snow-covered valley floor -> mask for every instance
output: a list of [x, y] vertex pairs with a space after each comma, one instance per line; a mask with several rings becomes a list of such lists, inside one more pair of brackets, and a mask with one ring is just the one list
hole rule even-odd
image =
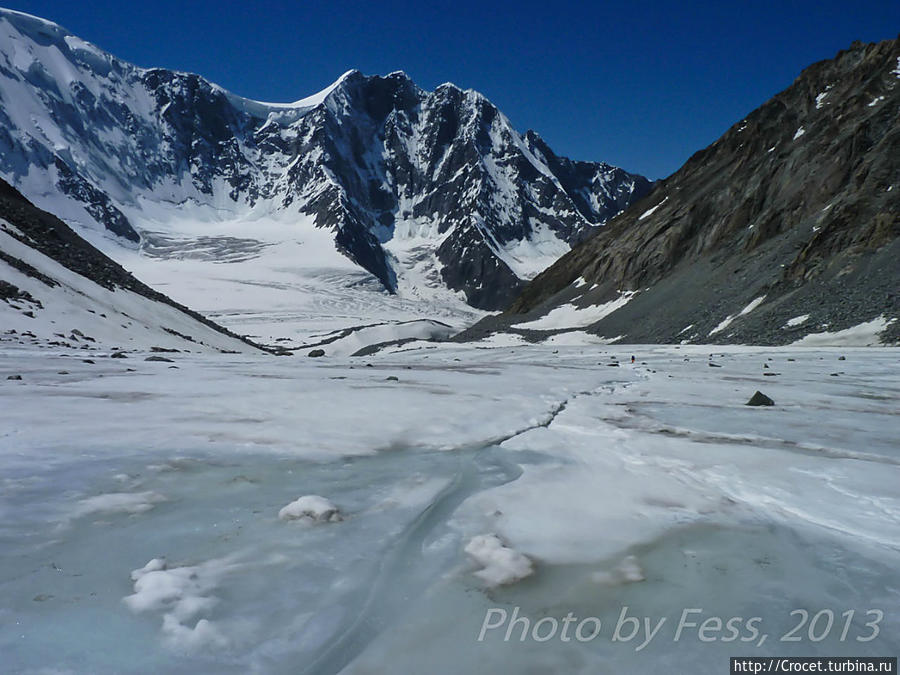
[[[145, 362], [143, 352], [112, 360], [103, 352], [65, 351], [4, 343], [0, 349], [0, 670], [6, 672], [563, 673], [727, 673], [729, 655], [896, 655], [900, 649], [900, 356], [897, 349], [720, 348], [580, 345], [410, 344], [371, 357], [310, 359], [302, 356], [165, 354], [174, 362]], [[279, 519], [282, 508], [305, 495], [319, 495], [340, 510], [334, 518]], [[744, 406], [756, 389], [775, 399], [772, 407]], [[577, 621], [541, 641], [571, 613]]]

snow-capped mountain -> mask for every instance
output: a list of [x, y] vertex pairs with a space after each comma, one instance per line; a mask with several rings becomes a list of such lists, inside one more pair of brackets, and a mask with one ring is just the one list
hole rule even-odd
[[17, 12], [0, 10], [0, 174], [37, 204], [85, 230], [109, 232], [130, 246], [154, 249], [156, 225], [191, 213], [197, 220], [215, 222], [255, 221], [274, 216], [328, 231], [337, 250], [376, 277], [391, 292], [425, 288], [450, 289], [475, 308], [494, 309], [510, 301], [522, 285], [600, 225], [649, 191], [648, 180], [605, 164], [574, 162], [556, 156], [534, 132], [520, 135], [505, 116], [481, 94], [445, 83], [432, 92], [420, 89], [402, 71], [369, 78], [352, 69], [321, 93], [289, 104], [268, 104], [240, 98], [196, 75], [129, 65], [52, 23]]

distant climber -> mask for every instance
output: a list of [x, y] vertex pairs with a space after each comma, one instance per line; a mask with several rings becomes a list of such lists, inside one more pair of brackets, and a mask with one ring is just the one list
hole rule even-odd
[[633, 354], [631, 357], [631, 363], [634, 364], [635, 362], [635, 357]]

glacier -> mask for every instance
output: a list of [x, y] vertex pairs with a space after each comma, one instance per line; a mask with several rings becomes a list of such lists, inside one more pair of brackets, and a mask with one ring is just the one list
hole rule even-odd
[[[577, 341], [572, 333], [566, 343], [514, 344], [490, 340], [468, 344], [408, 342], [366, 357], [282, 358], [261, 354], [172, 354], [173, 364], [103, 359], [87, 365], [71, 351], [1, 343], [0, 373], [21, 372], [22, 381], [0, 380], [2, 483], [0, 494], [0, 649], [8, 672], [111, 671], [368, 673], [494, 671], [641, 672], [664, 665], [678, 672], [718, 673], [731, 655], [881, 655], [897, 653], [900, 504], [895, 401], [899, 377], [895, 349], [715, 347], [713, 369], [707, 347], [604, 345]], [[520, 639], [522, 622], [505, 641], [505, 626], [478, 637], [490, 610], [530, 620], [595, 617], [602, 624], [593, 641]], [[676, 641], [673, 633], [684, 609], [701, 610], [691, 617], [760, 617], [760, 639], [749, 642], [704, 641], [690, 628]], [[302, 495], [318, 495], [340, 510], [341, 520], [319, 523], [279, 520], [279, 511]], [[794, 611], [833, 612], [837, 626], [820, 641], [781, 642], [797, 621]], [[665, 622], [653, 639], [611, 640], [622, 611]], [[777, 405], [763, 409], [743, 405], [756, 388], [769, 393]], [[873, 610], [884, 612], [876, 639], [867, 638]], [[842, 614], [853, 611], [844, 639]]]

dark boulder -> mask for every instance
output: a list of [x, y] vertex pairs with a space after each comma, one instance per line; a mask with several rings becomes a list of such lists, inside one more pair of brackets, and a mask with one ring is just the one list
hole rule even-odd
[[774, 406], [774, 401], [769, 397], [757, 390], [751, 398], [745, 405], [752, 406]]

